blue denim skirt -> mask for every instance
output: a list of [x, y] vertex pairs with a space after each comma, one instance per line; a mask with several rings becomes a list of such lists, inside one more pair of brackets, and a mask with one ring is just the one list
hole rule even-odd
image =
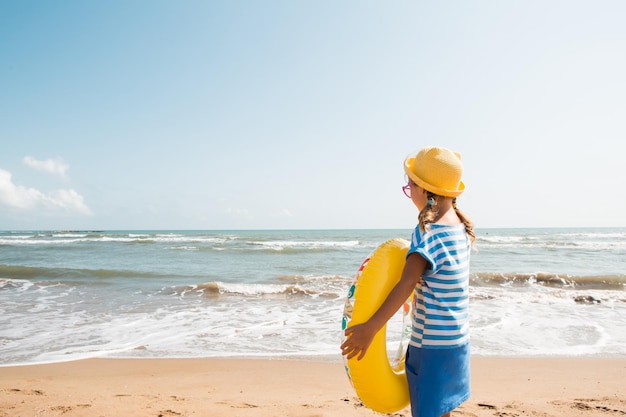
[[419, 348], [412, 346], [408, 347], [406, 358], [406, 373], [410, 395], [412, 417], [439, 417], [455, 409], [470, 397], [470, 354], [469, 343], [459, 347], [444, 349], [437, 349]]

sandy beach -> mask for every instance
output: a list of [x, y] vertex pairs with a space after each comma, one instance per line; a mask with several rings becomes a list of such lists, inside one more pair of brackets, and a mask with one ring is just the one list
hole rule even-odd
[[[340, 417], [381, 415], [364, 407], [356, 397], [340, 362], [325, 362], [285, 360], [227, 359], [91, 359], [62, 363], [0, 368], [0, 417], [62, 416], [67, 417], [141, 416], [154, 417], [190, 416], [233, 417]], [[626, 416], [626, 359], [566, 358], [477, 358], [472, 361], [472, 398], [455, 412], [453, 416], [543, 416]], [[407, 408], [391, 415], [398, 416], [411, 416]]]

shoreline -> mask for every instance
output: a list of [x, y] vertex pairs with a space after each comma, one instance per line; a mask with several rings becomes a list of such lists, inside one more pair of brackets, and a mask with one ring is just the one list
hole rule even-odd
[[[101, 358], [31, 365], [0, 366], [0, 417], [37, 416], [91, 417], [124, 415], [154, 417], [192, 416], [255, 417], [281, 416], [298, 417], [341, 417], [381, 415], [364, 407], [357, 398], [344, 371], [342, 362], [321, 361], [308, 357], [295, 360], [288, 358], [259, 358], [115, 359]], [[623, 392], [626, 381], [626, 358], [570, 357], [484, 357], [472, 356], [472, 397], [452, 415], [471, 417], [504, 416], [609, 416], [626, 415], [626, 397]], [[410, 417], [408, 407], [391, 415]]]
[[[210, 356], [200, 357], [189, 356], [187, 357], [180, 356], [148, 357], [130, 356], [126, 357], [122, 356], [97, 356], [81, 358], [76, 358], [60, 361], [0, 364], [0, 370], [8, 368], [33, 367], [96, 360], [125, 361], [161, 361], [185, 361], [189, 360], [206, 361], [248, 361], [291, 362], [337, 364], [342, 365], [344, 362], [340, 354], [336, 355], [330, 354], [325, 354], [321, 355], [278, 355], [274, 356], [270, 355], [257, 355]], [[626, 355], [616, 354], [566, 355], [493, 355], [471, 354], [472, 360], [480, 361], [487, 360], [576, 360], [607, 360], [626, 361]]]

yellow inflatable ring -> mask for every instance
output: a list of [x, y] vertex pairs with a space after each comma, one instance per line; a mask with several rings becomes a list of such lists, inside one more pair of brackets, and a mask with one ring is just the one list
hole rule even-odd
[[[390, 363], [387, 351], [386, 324], [376, 335], [366, 354], [360, 361], [355, 358], [344, 360], [347, 374], [358, 396], [365, 406], [380, 413], [391, 413], [406, 407], [410, 401], [404, 366], [404, 351], [394, 360], [395, 364]], [[342, 329], [367, 321], [382, 304], [391, 290], [400, 279], [405, 263], [405, 259], [410, 243], [402, 239], [392, 239], [382, 244], [363, 262], [356, 275], [356, 279], [349, 292], [344, 309]], [[409, 315], [412, 303], [408, 299], [403, 308], [403, 318]]]

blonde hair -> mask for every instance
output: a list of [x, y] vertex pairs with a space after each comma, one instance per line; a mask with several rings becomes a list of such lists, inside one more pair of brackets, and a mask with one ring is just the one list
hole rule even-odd
[[[426, 190], [427, 198], [429, 202], [423, 210], [421, 210], [418, 217], [420, 230], [425, 231], [429, 228], [430, 224], [434, 223], [437, 217], [438, 211], [439, 211], [436, 202], [438, 198], [446, 198]], [[456, 201], [456, 197], [452, 197], [452, 205], [457, 215], [465, 226], [466, 233], [469, 236], [472, 246], [476, 237], [474, 230], [473, 222], [457, 207]]]

